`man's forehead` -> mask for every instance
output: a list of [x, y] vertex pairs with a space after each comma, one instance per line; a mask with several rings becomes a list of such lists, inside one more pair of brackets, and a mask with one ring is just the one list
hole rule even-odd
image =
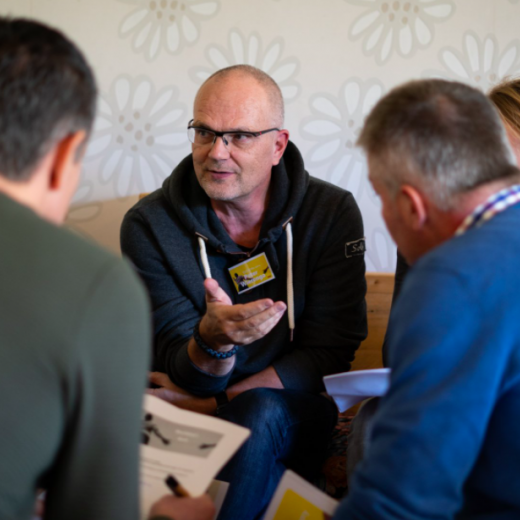
[[209, 79], [200, 87], [199, 92], [205, 91], [228, 90], [242, 90], [246, 88], [262, 88], [262, 86], [257, 79], [250, 75], [243, 72], [236, 72], [230, 72], [226, 75], [214, 77]]
[[272, 108], [264, 89], [256, 82], [250, 78], [237, 77], [236, 81], [224, 80], [210, 82], [200, 89], [194, 102], [194, 124], [209, 127], [216, 130], [232, 130], [236, 129], [249, 130], [258, 130], [258, 125], [266, 124], [272, 117]]

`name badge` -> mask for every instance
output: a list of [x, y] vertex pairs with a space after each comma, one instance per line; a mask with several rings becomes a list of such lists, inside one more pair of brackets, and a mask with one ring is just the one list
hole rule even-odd
[[272, 270], [265, 253], [261, 253], [228, 269], [238, 294], [246, 292], [257, 286], [261, 285], [275, 279], [275, 276]]

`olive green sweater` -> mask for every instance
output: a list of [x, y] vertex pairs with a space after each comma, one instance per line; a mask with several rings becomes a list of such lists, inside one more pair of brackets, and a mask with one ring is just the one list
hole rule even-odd
[[0, 519], [5, 520], [22, 520], [31, 518], [37, 487], [47, 488], [46, 520], [130, 520], [138, 518], [138, 459], [142, 398], [148, 362], [149, 312], [143, 289], [126, 263], [69, 232], [43, 221], [29, 209], [0, 194]]

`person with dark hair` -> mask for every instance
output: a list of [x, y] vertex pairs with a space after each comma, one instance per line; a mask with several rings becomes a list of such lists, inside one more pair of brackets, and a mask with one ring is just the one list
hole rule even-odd
[[336, 405], [323, 396], [323, 375], [349, 370], [354, 353], [366, 335], [364, 240], [361, 215], [352, 194], [308, 175], [297, 147], [288, 140], [289, 132], [283, 128], [283, 98], [279, 87], [265, 72], [247, 65], [237, 65], [218, 71], [201, 86], [195, 98], [193, 120], [187, 125], [193, 153], [180, 163], [160, 189], [141, 200], [126, 214], [121, 231], [122, 250], [133, 262], [151, 293], [155, 331], [155, 370], [151, 380], [164, 386], [155, 393], [180, 406], [219, 416], [253, 430], [251, 436], [218, 477], [231, 483], [219, 519], [244, 520], [260, 518], [287, 466], [311, 480], [319, 471], [337, 415]]
[[367, 154], [370, 180], [382, 203], [382, 216], [406, 261], [413, 264], [393, 309], [388, 336], [388, 357], [392, 373], [390, 389], [381, 400], [374, 422], [368, 450], [352, 478], [349, 494], [335, 515], [334, 519], [515, 519], [520, 517], [519, 473], [520, 447], [520, 308], [520, 272], [517, 267], [520, 248], [520, 173], [498, 113], [483, 93], [464, 84], [439, 80], [420, 80], [396, 88], [379, 101], [367, 118], [358, 142]]
[[[31, 518], [38, 487], [46, 489], [45, 519], [52, 520], [126, 520], [138, 518], [138, 448], [141, 430], [142, 402], [148, 358], [149, 328], [148, 308], [145, 292], [128, 264], [60, 227], [80, 177], [81, 161], [95, 115], [96, 87], [92, 71], [78, 48], [60, 32], [32, 20], [0, 18], [0, 222], [0, 453], [0, 519], [19, 520]], [[151, 516], [181, 520], [210, 520], [214, 510], [208, 496], [197, 500], [165, 497], [152, 508]]]

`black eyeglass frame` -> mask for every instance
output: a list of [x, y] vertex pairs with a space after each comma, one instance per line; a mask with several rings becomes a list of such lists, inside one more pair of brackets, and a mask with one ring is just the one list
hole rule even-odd
[[193, 119], [189, 121], [187, 128], [188, 132], [191, 129], [197, 130], [201, 130], [213, 133], [215, 137], [214, 138], [211, 144], [213, 145], [218, 137], [221, 137], [226, 147], [229, 143], [224, 139], [224, 135], [229, 134], [240, 134], [254, 137], [258, 137], [264, 134], [274, 131], [280, 131], [280, 128], [272, 128], [265, 130], [253, 132], [249, 131], [236, 130], [232, 131], [216, 131], [210, 128], [193, 126], [192, 123], [195, 120]]

